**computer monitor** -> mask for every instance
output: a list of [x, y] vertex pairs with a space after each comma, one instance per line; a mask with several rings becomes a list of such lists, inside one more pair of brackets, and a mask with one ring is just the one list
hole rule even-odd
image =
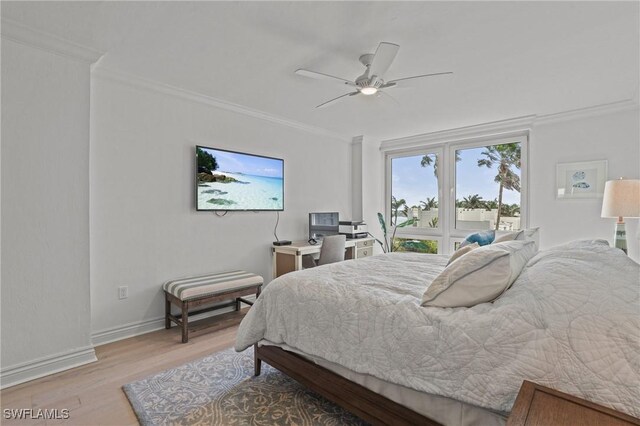
[[339, 235], [339, 212], [318, 212], [316, 213], [309, 213], [309, 239], [320, 240], [325, 236], [334, 235]]

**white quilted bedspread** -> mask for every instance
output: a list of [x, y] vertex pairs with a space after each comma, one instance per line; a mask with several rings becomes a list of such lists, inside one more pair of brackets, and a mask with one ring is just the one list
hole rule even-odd
[[300, 351], [384, 380], [429, 393], [445, 396], [479, 406], [504, 412], [510, 412], [523, 378], [591, 400], [638, 417], [640, 412], [640, 267], [621, 252], [598, 241], [579, 241], [538, 253], [529, 263], [511, 288], [497, 302], [481, 304], [471, 308], [448, 308], [420, 307], [420, 299], [427, 285], [445, 267], [447, 256], [395, 253], [333, 264], [284, 275], [268, 284], [240, 326], [235, 349], [241, 351], [263, 339], [288, 345]]

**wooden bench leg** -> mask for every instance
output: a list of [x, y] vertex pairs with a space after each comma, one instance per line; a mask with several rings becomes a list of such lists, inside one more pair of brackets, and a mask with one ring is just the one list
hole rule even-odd
[[165, 328], [170, 330], [171, 326], [171, 321], [169, 316], [171, 312], [171, 302], [166, 292], [165, 293]]
[[182, 315], [181, 319], [182, 331], [182, 343], [187, 343], [188, 341], [188, 302], [183, 302], [182, 305]]
[[261, 365], [262, 361], [258, 356], [257, 352], [258, 346], [256, 343], [254, 346], [254, 375], [258, 377], [261, 373]]
[[241, 307], [241, 298], [236, 298], [235, 300], [236, 304], [235, 309], [236, 311], [240, 311]]

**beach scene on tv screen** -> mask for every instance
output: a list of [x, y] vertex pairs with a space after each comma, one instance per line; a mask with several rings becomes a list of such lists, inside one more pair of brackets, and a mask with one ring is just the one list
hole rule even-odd
[[197, 161], [197, 205], [199, 210], [283, 210], [283, 160], [225, 151], [202, 147], [196, 147]]

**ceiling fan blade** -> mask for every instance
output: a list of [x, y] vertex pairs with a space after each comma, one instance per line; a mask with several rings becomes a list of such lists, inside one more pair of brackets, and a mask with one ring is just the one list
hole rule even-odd
[[381, 78], [386, 72], [395, 58], [399, 49], [399, 45], [387, 42], [381, 42], [378, 47], [375, 53], [369, 68], [369, 76], [371, 77], [375, 76]]
[[352, 82], [348, 80], [338, 77], [318, 72], [308, 70], [304, 69], [299, 69], [294, 72], [298, 75], [321, 80], [326, 80], [340, 82], [340, 83], [352, 86], [356, 86], [355, 82]]
[[382, 86], [380, 87], [384, 88], [396, 86], [399, 82], [404, 82], [408, 80], [410, 80], [428, 77], [435, 76], [453, 74], [453, 72], [442, 72], [438, 73], [434, 73], [428, 74], [409, 77], [397, 79], [389, 81]]
[[355, 92], [347, 93], [338, 97], [334, 98], [323, 103], [317, 106], [316, 105], [316, 109], [321, 108], [323, 108], [338, 101], [343, 98], [347, 97], [348, 96], [353, 96], [361, 93], [358, 91]]
[[389, 99], [398, 107], [402, 106], [401, 105], [399, 101], [396, 98], [389, 94], [384, 91], [380, 90], [379, 89], [378, 93], [385, 97]]

